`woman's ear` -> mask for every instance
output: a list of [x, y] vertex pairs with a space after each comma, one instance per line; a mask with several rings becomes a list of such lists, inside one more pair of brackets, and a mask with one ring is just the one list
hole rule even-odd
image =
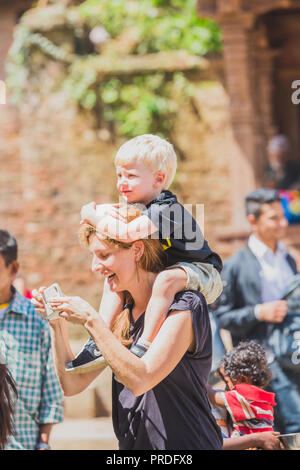
[[139, 262], [144, 252], [144, 243], [140, 240], [136, 240], [133, 244], [132, 246], [136, 262]]

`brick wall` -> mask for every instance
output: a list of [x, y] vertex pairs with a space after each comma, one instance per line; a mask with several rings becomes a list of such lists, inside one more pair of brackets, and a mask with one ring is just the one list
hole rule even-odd
[[[3, 184], [0, 211], [1, 225], [16, 234], [19, 242], [22, 271], [28, 279], [30, 286], [35, 287], [57, 281], [67, 294], [82, 295], [97, 306], [102, 283], [97, 281], [90, 271], [90, 259], [88, 253], [79, 246], [77, 237], [80, 206], [89, 201], [105, 202], [117, 199], [113, 161], [113, 157], [122, 140], [102, 141], [100, 132], [93, 129], [93, 122], [88, 120], [86, 116], [78, 116], [74, 108], [66, 102], [62, 94], [51, 94], [32, 105], [33, 100], [22, 103], [20, 129], [11, 140], [6, 142], [7, 152], [0, 151]], [[208, 92], [200, 89], [195, 99], [195, 106], [202, 115], [201, 120], [193, 108], [182, 109], [174, 134], [174, 142], [183, 151], [185, 159], [179, 161], [179, 170], [173, 187], [182, 202], [193, 204], [205, 203], [205, 234], [213, 248], [217, 248], [214, 239], [215, 228], [226, 224], [230, 218], [228, 161], [231, 145], [231, 136], [228, 122], [226, 94], [220, 84], [215, 84]]]
[[[80, 115], [61, 92], [53, 93], [50, 88], [61, 72], [57, 64], [49, 62], [35, 82], [39, 84], [39, 90], [29, 82], [28, 93], [17, 110], [9, 106], [0, 106], [0, 226], [14, 233], [19, 243], [20, 251], [21, 273], [26, 276], [30, 289], [55, 282], [60, 283], [64, 293], [71, 295], [81, 295], [97, 307], [102, 286], [101, 280], [97, 280], [90, 270], [90, 259], [88, 253], [79, 246], [77, 237], [80, 207], [89, 201], [106, 202], [118, 199], [115, 184], [113, 157], [122, 140], [115, 138], [96, 128], [94, 120], [86, 115]], [[229, 164], [234, 143], [230, 125], [227, 95], [220, 83], [212, 82], [199, 87], [193, 105], [180, 109], [172, 140], [182, 151], [184, 158], [179, 160], [178, 174], [172, 187], [183, 203], [196, 204], [205, 203], [205, 235], [213, 249], [219, 249], [214, 235], [215, 229], [229, 223], [231, 215]], [[7, 34], [7, 23], [1, 34]]]

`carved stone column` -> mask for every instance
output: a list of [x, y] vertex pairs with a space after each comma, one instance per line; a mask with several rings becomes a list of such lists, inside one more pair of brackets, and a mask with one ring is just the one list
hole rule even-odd
[[227, 89], [230, 98], [231, 116], [233, 132], [236, 145], [235, 153], [230, 160], [233, 212], [233, 217], [232, 224], [237, 227], [240, 228], [246, 224], [244, 212], [244, 198], [247, 193], [255, 188], [256, 184], [257, 171], [257, 158], [258, 148], [256, 136], [256, 116], [255, 101], [253, 97], [253, 65], [251, 59], [251, 47], [249, 33], [243, 16], [238, 14], [236, 15], [231, 14], [219, 19], [223, 37], [225, 66], [226, 71]]
[[[249, 5], [245, 7], [245, 2], [240, 0], [216, 0], [211, 16], [219, 23], [222, 32], [226, 82], [230, 101], [232, 129], [236, 147], [230, 159], [233, 213], [231, 222], [235, 227], [240, 228], [246, 224], [244, 213], [244, 196], [260, 184], [265, 162], [265, 151], [267, 139], [273, 132], [271, 101], [272, 89], [272, 52], [269, 50], [265, 32], [255, 22], [257, 17], [254, 12], [257, 5]], [[198, 1], [198, 11], [201, 16], [202, 0]]]
[[257, 137], [258, 143], [262, 150], [263, 158], [257, 160], [256, 170], [258, 183], [263, 176], [266, 154], [266, 149], [268, 141], [277, 131], [274, 119], [273, 99], [274, 87], [274, 59], [279, 52], [270, 48], [265, 27], [262, 23], [251, 34], [251, 51], [254, 71], [256, 72], [253, 78], [255, 89], [253, 96], [256, 111]]

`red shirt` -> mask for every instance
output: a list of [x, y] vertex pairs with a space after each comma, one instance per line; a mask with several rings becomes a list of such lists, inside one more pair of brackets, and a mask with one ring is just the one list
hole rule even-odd
[[275, 399], [275, 394], [264, 390], [255, 386], [247, 384], [238, 384], [230, 391], [224, 393], [225, 405], [232, 419], [234, 428], [236, 430], [241, 434], [248, 434], [256, 432], [272, 431], [274, 418], [273, 413], [273, 408], [276, 404]]

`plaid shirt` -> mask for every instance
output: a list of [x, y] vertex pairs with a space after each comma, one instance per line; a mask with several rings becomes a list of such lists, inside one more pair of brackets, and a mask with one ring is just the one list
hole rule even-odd
[[15, 432], [5, 449], [24, 449], [31, 450], [35, 449], [38, 442], [40, 424], [61, 422], [63, 418], [63, 394], [56, 375], [52, 358], [50, 332], [48, 322], [39, 315], [30, 301], [19, 294], [16, 290], [12, 288], [14, 294], [7, 311], [0, 318], [0, 352], [17, 384], [18, 394], [18, 399], [15, 405], [15, 412], [14, 416]]

